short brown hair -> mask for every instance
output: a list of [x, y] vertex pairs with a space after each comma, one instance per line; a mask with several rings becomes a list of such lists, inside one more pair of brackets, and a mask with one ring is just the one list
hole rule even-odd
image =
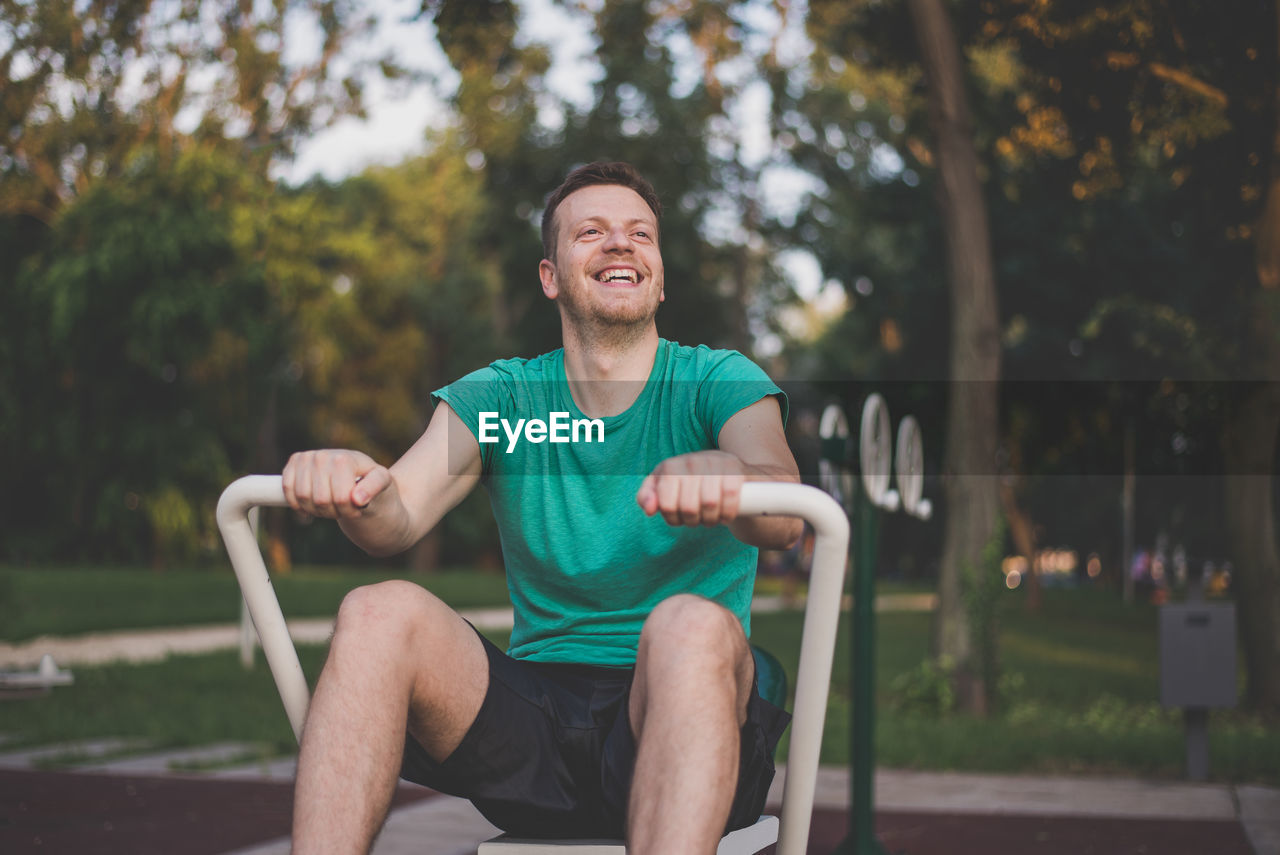
[[646, 203], [653, 213], [660, 227], [662, 206], [654, 187], [631, 164], [624, 162], [609, 162], [597, 161], [580, 166], [570, 172], [563, 182], [548, 196], [541, 222], [541, 234], [544, 257], [553, 259], [555, 248], [555, 231], [554, 220], [555, 212], [562, 201], [573, 192], [590, 186], [601, 185], [619, 185], [635, 191]]

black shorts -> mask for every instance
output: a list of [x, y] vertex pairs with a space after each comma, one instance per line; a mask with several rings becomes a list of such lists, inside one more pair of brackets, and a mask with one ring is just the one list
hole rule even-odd
[[[442, 764], [432, 760], [417, 741], [407, 735], [401, 777], [447, 794], [468, 798], [494, 826], [518, 836], [552, 838], [622, 838], [636, 748], [627, 710], [633, 670], [584, 665], [530, 662], [512, 659], [481, 636], [489, 660], [489, 686], [476, 719], [456, 750]], [[739, 778], [726, 832], [753, 824], [761, 814], [774, 773], [773, 751], [791, 716], [760, 697], [754, 682], [740, 740]]]

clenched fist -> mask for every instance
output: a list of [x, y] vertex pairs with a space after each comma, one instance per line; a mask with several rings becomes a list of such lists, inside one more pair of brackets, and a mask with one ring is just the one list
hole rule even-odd
[[312, 516], [335, 519], [351, 519], [361, 517], [375, 500], [393, 483], [389, 470], [362, 452], [349, 450], [317, 450], [296, 453], [291, 456], [282, 473], [282, 479], [285, 496], [291, 507]]
[[720, 451], [700, 451], [677, 456], [663, 461], [643, 481], [636, 496], [637, 502], [648, 516], [659, 512], [670, 525], [713, 526], [734, 520], [737, 516], [742, 485], [746, 480], [746, 467], [736, 455]]

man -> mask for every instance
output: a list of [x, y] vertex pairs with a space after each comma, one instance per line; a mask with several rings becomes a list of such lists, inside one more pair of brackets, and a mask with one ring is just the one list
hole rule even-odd
[[549, 198], [543, 220], [542, 289], [560, 310], [564, 348], [538, 358], [498, 361], [433, 394], [438, 406], [423, 436], [389, 470], [355, 450], [295, 453], [282, 474], [287, 499], [299, 511], [335, 519], [353, 541], [374, 555], [394, 554], [413, 545], [479, 482], [486, 484], [499, 526], [516, 619], [508, 655], [496, 649], [439, 599], [412, 583], [388, 582], [355, 590], [344, 600], [305, 726], [299, 761], [294, 824], [294, 852], [366, 852], [386, 815], [398, 775], [470, 799], [493, 823], [522, 836], [627, 836], [631, 853], [712, 853], [724, 831], [755, 822], [773, 774], [772, 752], [789, 717], [758, 697], [746, 631], [757, 547], [784, 548], [800, 537], [799, 519], [736, 516], [741, 486], [745, 480], [800, 480], [783, 432], [785, 397], [759, 369], [738, 353], [685, 347], [659, 339], [654, 318], [665, 294], [657, 196], [646, 180], [627, 164], [597, 163], [578, 168]]

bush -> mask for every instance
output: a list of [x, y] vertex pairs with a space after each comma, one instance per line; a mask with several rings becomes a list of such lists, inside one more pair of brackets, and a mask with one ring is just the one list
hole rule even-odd
[[890, 685], [890, 708], [898, 712], [924, 714], [937, 717], [951, 713], [957, 708], [957, 699], [953, 684], [954, 664], [945, 656], [942, 660], [926, 659], [913, 668], [898, 675]]

